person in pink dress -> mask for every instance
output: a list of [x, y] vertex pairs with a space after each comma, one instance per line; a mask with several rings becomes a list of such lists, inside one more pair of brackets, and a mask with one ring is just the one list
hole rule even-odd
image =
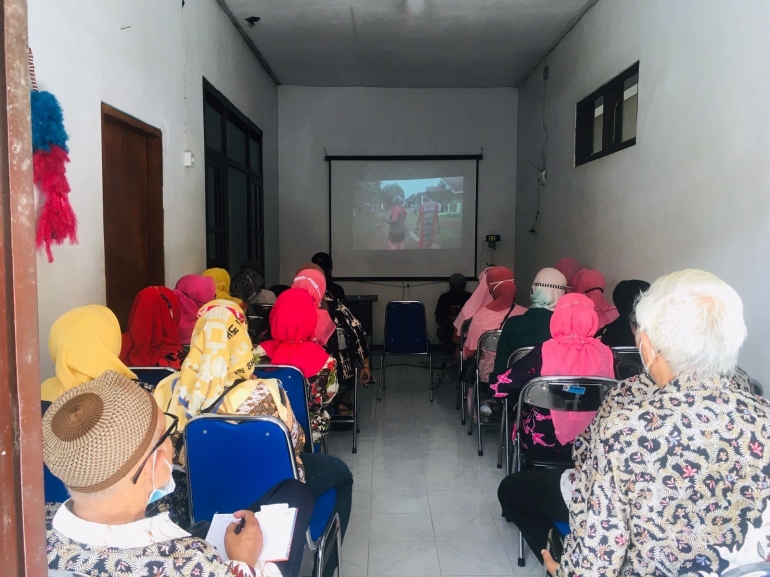
[[390, 210], [388, 242], [388, 246], [389, 250], [403, 250], [407, 232], [406, 221], [407, 212], [403, 205], [403, 198], [399, 196], [393, 197], [393, 205]]

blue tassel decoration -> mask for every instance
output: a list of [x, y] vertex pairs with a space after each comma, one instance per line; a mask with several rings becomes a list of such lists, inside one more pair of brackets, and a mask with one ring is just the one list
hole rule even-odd
[[68, 136], [64, 127], [62, 107], [57, 99], [52, 93], [44, 91], [40, 92], [31, 91], [31, 108], [32, 142], [34, 151], [42, 150], [49, 151], [52, 146], [57, 146], [69, 152], [67, 145]]

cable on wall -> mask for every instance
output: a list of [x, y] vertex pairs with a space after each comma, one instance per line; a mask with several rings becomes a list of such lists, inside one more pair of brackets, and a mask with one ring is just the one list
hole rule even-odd
[[535, 217], [532, 226], [529, 231], [530, 234], [537, 235], [539, 222], [542, 187], [546, 184], [547, 174], [547, 167], [545, 149], [547, 143], [549, 139], [549, 135], [545, 118], [546, 102], [546, 90], [547, 80], [549, 76], [549, 68], [546, 61], [543, 72], [542, 109], [542, 128], [545, 135], [544, 141], [540, 150], [540, 166], [535, 165], [532, 161], [529, 161], [539, 174], [537, 180], [537, 205]]

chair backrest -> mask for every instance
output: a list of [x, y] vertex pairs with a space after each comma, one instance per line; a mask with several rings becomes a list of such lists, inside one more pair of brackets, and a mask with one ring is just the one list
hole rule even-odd
[[502, 330], [498, 329], [484, 332], [479, 339], [477, 349], [477, 368], [479, 381], [485, 383], [489, 381], [489, 374], [493, 371], [497, 348]]
[[607, 394], [618, 382], [614, 379], [599, 377], [577, 376], [548, 376], [532, 379], [526, 384], [520, 393], [519, 414], [523, 404], [553, 411], [595, 411], [599, 409]]
[[419, 301], [390, 301], [386, 306], [383, 348], [384, 352], [398, 354], [427, 354], [428, 350], [427, 329], [427, 324], [424, 304]]
[[534, 348], [534, 346], [528, 346], [526, 347], [521, 347], [517, 349], [512, 352], [508, 359], [507, 366], [509, 369], [515, 363], [532, 351]]
[[750, 378], [749, 381], [750, 386], [753, 393], [758, 396], [764, 396], [764, 389], [762, 384], [757, 380], [753, 378]]
[[[69, 494], [63, 482], [57, 477], [52, 474], [48, 467], [44, 463], [44, 497], [46, 502], [63, 503], [69, 498]], [[43, 416], [52, 403], [50, 401], [41, 401], [41, 408]]]
[[186, 455], [186, 465], [189, 487], [190, 512], [193, 523], [211, 519], [215, 513], [230, 513], [244, 508], [256, 501], [269, 489], [282, 480], [296, 478], [297, 474], [289, 431], [283, 422], [276, 418], [268, 416], [208, 415], [197, 416], [188, 423], [184, 431]]
[[138, 380], [154, 387], [158, 385], [161, 381], [170, 375], [178, 371], [170, 367], [129, 367], [130, 370], [136, 374]]
[[296, 419], [305, 432], [305, 450], [312, 452], [310, 448], [312, 443], [311, 435], [309, 406], [307, 398], [307, 389], [306, 382], [302, 373], [298, 368], [286, 365], [256, 365], [253, 375], [265, 379], [276, 379], [287, 395]]
[[618, 347], [611, 347], [614, 358], [614, 364], [615, 376], [618, 380], [622, 380], [644, 373], [644, 368], [639, 351], [636, 347], [626, 346]]
[[465, 319], [461, 325], [460, 333], [459, 338], [460, 336], [460, 342], [461, 350], [464, 345], [467, 338], [472, 320], [472, 318], [467, 318], [469, 319]]

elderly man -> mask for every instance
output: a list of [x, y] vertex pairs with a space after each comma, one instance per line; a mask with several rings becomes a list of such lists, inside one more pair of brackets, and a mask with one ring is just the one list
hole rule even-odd
[[224, 541], [229, 562], [223, 562], [216, 550], [208, 543], [191, 535], [170, 521], [166, 513], [145, 519], [145, 507], [174, 489], [171, 471], [172, 448], [170, 435], [175, 431], [176, 421], [165, 417], [150, 394], [117, 372], [108, 371], [96, 379], [68, 391], [52, 404], [43, 419], [44, 459], [51, 471], [65, 483], [72, 497], [57, 510], [47, 529], [48, 568], [97, 575], [227, 576], [281, 575], [275, 564], [258, 562], [263, 540], [259, 524], [251, 511], [236, 511], [235, 516], [244, 520], [242, 530], [236, 532], [234, 522], [227, 530]]
[[560, 566], [543, 552], [548, 571], [559, 576], [621, 575], [726, 575], [737, 567], [764, 562], [768, 555], [770, 475], [770, 451], [765, 448], [770, 431], [770, 405], [764, 400], [729, 383], [746, 333], [741, 299], [733, 289], [712, 274], [696, 270], [685, 270], [659, 278], [636, 304], [637, 341], [643, 361], [656, 387], [635, 387], [635, 396], [600, 412], [583, 435], [587, 442], [580, 456], [578, 482], [570, 504], [570, 529]]

